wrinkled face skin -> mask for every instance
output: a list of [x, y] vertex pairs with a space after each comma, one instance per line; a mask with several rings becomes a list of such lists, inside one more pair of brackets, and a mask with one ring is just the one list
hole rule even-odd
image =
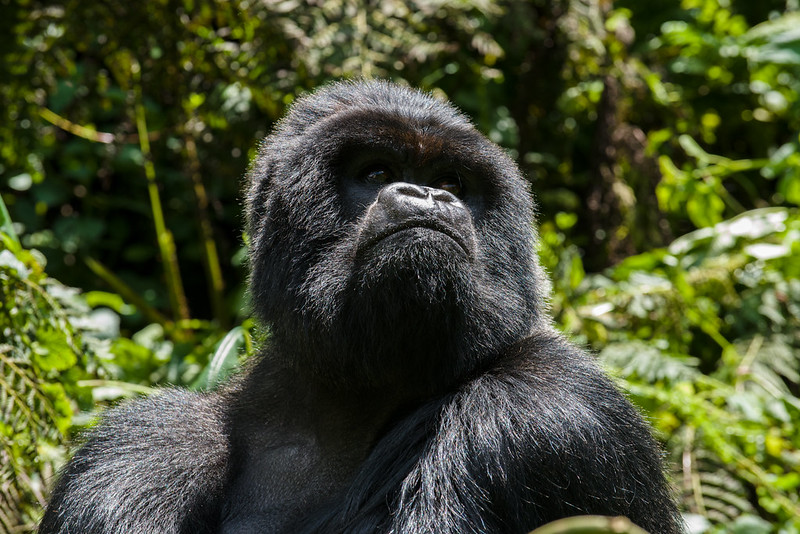
[[255, 312], [272, 327], [273, 341], [291, 365], [337, 385], [382, 388], [393, 384], [416, 385], [422, 390], [434, 392], [489, 362], [502, 350], [528, 334], [540, 317], [544, 283], [535, 260], [532, 203], [526, 185], [513, 162], [451, 106], [416, 91], [381, 82], [332, 84], [298, 101], [265, 142], [251, 170], [247, 210], [251, 243], [251, 287]]

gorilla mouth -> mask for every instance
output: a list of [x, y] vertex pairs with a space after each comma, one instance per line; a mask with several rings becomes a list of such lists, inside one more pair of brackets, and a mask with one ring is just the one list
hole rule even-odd
[[447, 236], [461, 248], [468, 258], [472, 257], [471, 249], [465, 241], [464, 237], [454, 232], [452, 228], [442, 224], [438, 224], [433, 221], [423, 221], [415, 220], [393, 226], [385, 229], [366, 240], [363, 247], [365, 250], [373, 247], [385, 239], [399, 233], [410, 230], [419, 229], [430, 230]]

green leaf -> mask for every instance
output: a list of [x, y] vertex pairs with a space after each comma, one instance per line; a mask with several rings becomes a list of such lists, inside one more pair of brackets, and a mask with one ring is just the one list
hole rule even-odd
[[30, 272], [22, 261], [20, 260], [8, 249], [0, 251], [0, 269], [7, 269], [15, 273], [17, 278], [23, 280], [28, 278]]
[[93, 308], [104, 306], [110, 308], [116, 312], [123, 315], [128, 315], [135, 312], [135, 308], [127, 304], [121, 296], [115, 293], [100, 291], [89, 291], [84, 294], [84, 296], [88, 305]]
[[758, 243], [745, 247], [744, 251], [751, 256], [757, 259], [764, 260], [768, 260], [788, 256], [791, 254], [791, 250], [789, 246], [764, 243]]
[[239, 363], [239, 357], [246, 342], [247, 333], [243, 327], [235, 327], [229, 331], [225, 337], [221, 340], [210, 362], [193, 386], [199, 389], [207, 389], [212, 388], [223, 381]]
[[13, 228], [12, 220], [11, 219], [1, 195], [0, 196], [0, 232], [5, 233], [18, 248], [19, 246], [19, 240]]
[[772, 527], [770, 523], [759, 517], [751, 515], [745, 515], [738, 518], [728, 527], [727, 532], [730, 534], [770, 534], [772, 531]]
[[67, 335], [64, 331], [52, 329], [47, 324], [45, 328], [41, 329], [36, 332], [36, 340], [32, 343], [34, 361], [43, 371], [55, 370], [60, 371], [65, 370], [73, 366], [77, 361], [76, 355], [68, 340]]
[[697, 188], [697, 192], [688, 199], [686, 206], [687, 213], [694, 224], [699, 228], [710, 226], [720, 222], [725, 208], [724, 202], [709, 188], [703, 184], [703, 185]]
[[764, 412], [764, 405], [762, 399], [757, 394], [746, 392], [737, 392], [730, 395], [727, 399], [727, 404], [730, 410], [741, 414], [746, 420], [759, 423], [767, 423]]

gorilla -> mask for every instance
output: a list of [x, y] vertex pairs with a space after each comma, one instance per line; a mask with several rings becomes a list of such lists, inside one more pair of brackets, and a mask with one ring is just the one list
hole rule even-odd
[[458, 110], [426, 94], [386, 82], [336, 82], [298, 100], [264, 143], [249, 173], [246, 206], [251, 268], [250, 289], [254, 311], [271, 333], [258, 358], [217, 391], [201, 393], [172, 389], [109, 410], [62, 472], [38, 532], [44, 534], [201, 533], [525, 533], [553, 519], [582, 514], [622, 515], [655, 534], [678, 534], [681, 522], [663, 471], [660, 451], [643, 419], [588, 355], [558, 334], [547, 317], [548, 284], [537, 261], [532, 199], [525, 181], [509, 156], [478, 132]]

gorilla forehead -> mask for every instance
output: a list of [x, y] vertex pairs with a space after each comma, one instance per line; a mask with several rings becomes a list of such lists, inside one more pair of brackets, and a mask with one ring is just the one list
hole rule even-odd
[[323, 131], [327, 133], [318, 149], [325, 153], [321, 156], [328, 161], [336, 161], [340, 157], [348, 157], [363, 151], [384, 152], [409, 165], [423, 167], [432, 164], [449, 164], [490, 179], [501, 172], [489, 156], [494, 146], [468, 123], [446, 124], [429, 121], [418, 121], [384, 110], [367, 110], [359, 109], [345, 111], [324, 120], [309, 130], [310, 135]]
[[[371, 82], [341, 82], [329, 85], [297, 100], [265, 144], [265, 150], [283, 158], [286, 164], [295, 167], [302, 162], [289, 156], [302, 156], [307, 165], [311, 162], [320, 170], [349, 150], [380, 149], [396, 152], [405, 156], [410, 164], [423, 165], [436, 160], [445, 160], [505, 185], [519, 177], [514, 164], [506, 154], [476, 130], [467, 118], [449, 104], [416, 90], [379, 81]], [[280, 177], [291, 178], [282, 172]]]
[[340, 114], [349, 110], [360, 110], [372, 113], [379, 111], [401, 118], [405, 121], [422, 126], [427, 124], [452, 125], [469, 125], [469, 120], [454, 108], [422, 92], [381, 81], [352, 81], [334, 83], [317, 90], [313, 93], [300, 98], [293, 104], [290, 112], [282, 121], [279, 129], [301, 135], [305, 129], [318, 123], [328, 117]]

